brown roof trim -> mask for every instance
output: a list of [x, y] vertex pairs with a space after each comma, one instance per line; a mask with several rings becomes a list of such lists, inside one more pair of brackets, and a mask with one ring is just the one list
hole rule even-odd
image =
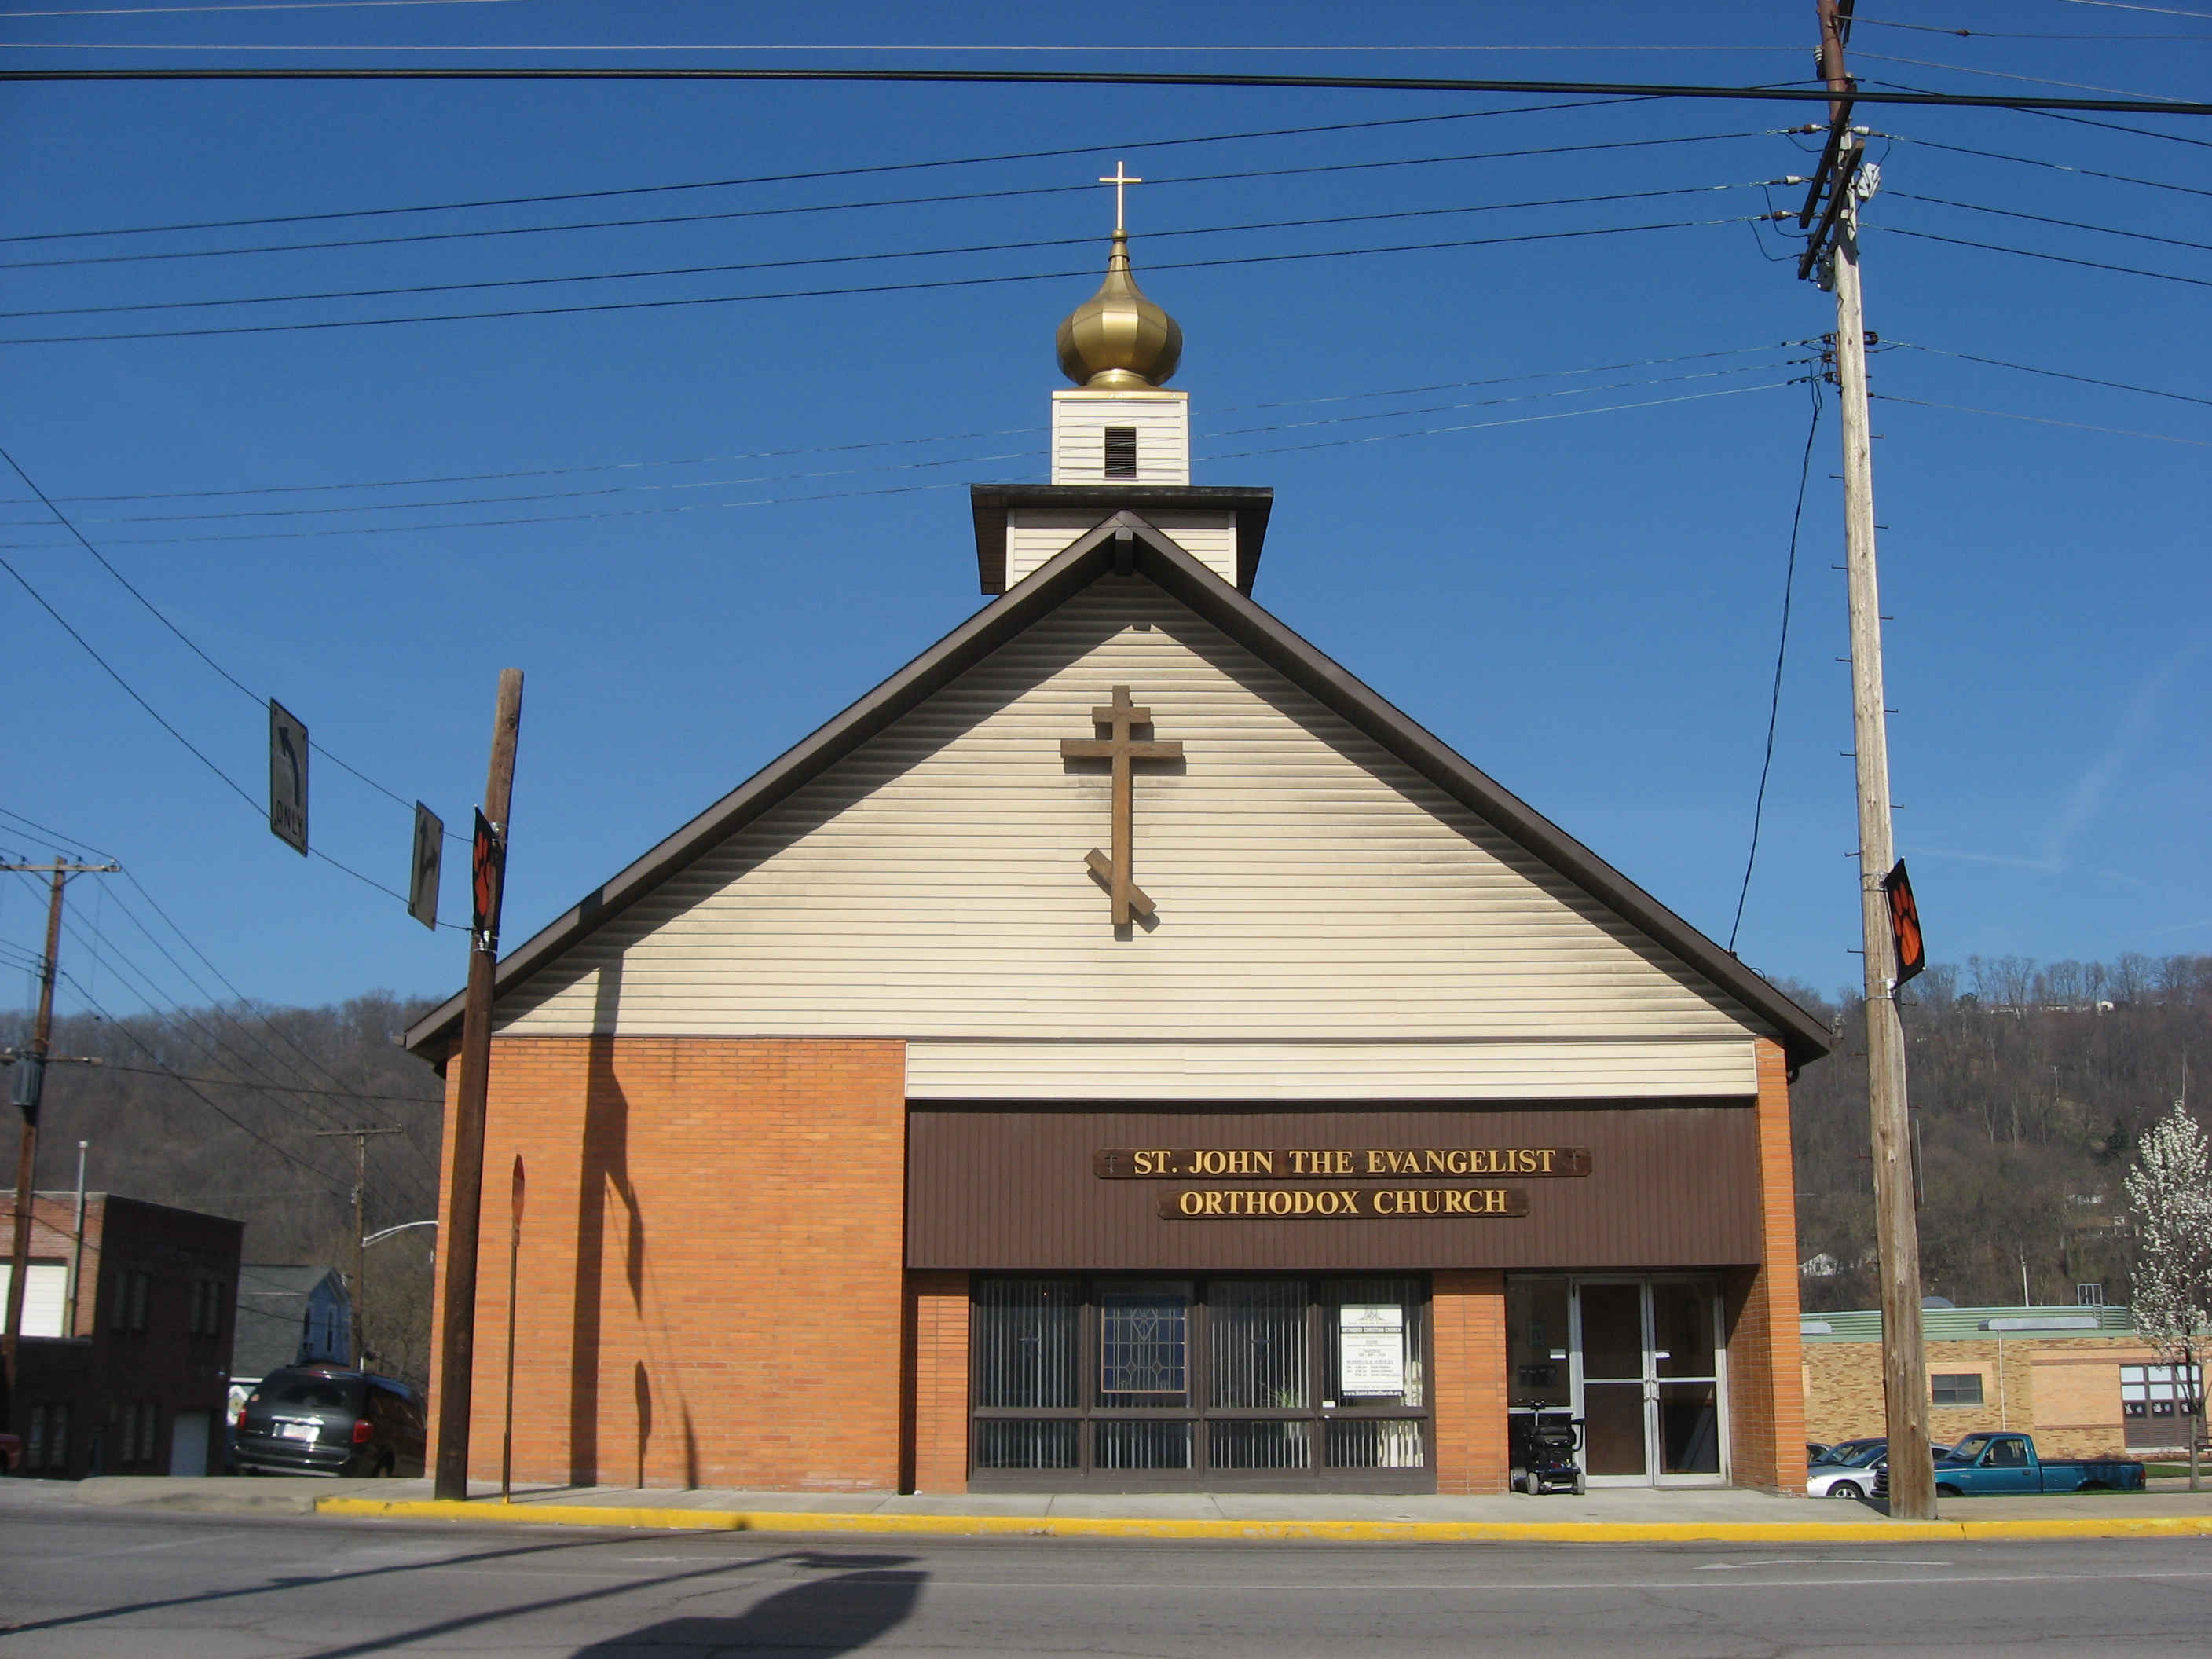
[[[1230, 586], [1133, 510], [1120, 509], [1034, 574], [532, 937], [497, 964], [496, 991], [517, 985], [1109, 571], [1119, 562], [1142, 574], [1483, 818], [1503, 834], [1752, 1011], [1784, 1046], [1793, 1068], [1826, 1054], [1832, 1044], [1828, 1029], [1767, 981], [1477, 769], [1241, 592]], [[457, 993], [406, 1032], [408, 1048], [441, 1063], [458, 1030], [464, 998]]]
[[1006, 544], [1009, 508], [1036, 508], [1069, 511], [1096, 510], [1102, 518], [1121, 509], [1140, 513], [1159, 508], [1229, 512], [1237, 520], [1237, 588], [1248, 595], [1252, 591], [1272, 510], [1273, 491], [1268, 488], [1087, 483], [1078, 485], [979, 484], [970, 485], [980, 578], [983, 592], [994, 595], [1006, 592]]

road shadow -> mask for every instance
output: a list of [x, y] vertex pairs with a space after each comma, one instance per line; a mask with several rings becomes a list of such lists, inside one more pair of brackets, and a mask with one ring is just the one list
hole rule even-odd
[[915, 1611], [927, 1573], [878, 1570], [848, 1573], [799, 1584], [769, 1596], [743, 1613], [731, 1616], [693, 1615], [669, 1620], [576, 1650], [573, 1659], [716, 1659], [741, 1654], [747, 1659], [819, 1659], [860, 1650], [903, 1623]]

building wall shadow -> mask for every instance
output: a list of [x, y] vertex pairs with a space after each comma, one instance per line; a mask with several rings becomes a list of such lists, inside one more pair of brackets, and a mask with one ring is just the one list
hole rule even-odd
[[604, 1334], [603, 1294], [608, 1194], [611, 1189], [629, 1212], [626, 1268], [634, 1304], [638, 1300], [642, 1278], [643, 1226], [628, 1172], [629, 1104], [615, 1071], [615, 1037], [603, 1031], [591, 1039], [576, 1195], [575, 1284], [569, 1357], [568, 1480], [574, 1485], [599, 1484], [600, 1463], [600, 1376]]
[[729, 1616], [696, 1615], [672, 1619], [576, 1650], [574, 1659], [715, 1659], [723, 1654], [763, 1651], [828, 1656], [860, 1650], [903, 1623], [915, 1610], [927, 1573], [873, 1571], [851, 1573], [803, 1583], [769, 1596], [743, 1613]]

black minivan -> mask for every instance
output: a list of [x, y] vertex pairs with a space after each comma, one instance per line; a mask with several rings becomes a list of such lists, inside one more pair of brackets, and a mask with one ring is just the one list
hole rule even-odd
[[425, 1471], [426, 1418], [419, 1394], [397, 1379], [331, 1366], [308, 1366], [282, 1369], [262, 1380], [241, 1408], [234, 1425], [233, 1463], [240, 1473], [352, 1476], [419, 1476]]

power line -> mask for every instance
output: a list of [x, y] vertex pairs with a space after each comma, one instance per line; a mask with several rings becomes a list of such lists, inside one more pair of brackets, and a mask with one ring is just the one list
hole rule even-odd
[[1289, 446], [1279, 446], [1208, 456], [1201, 459], [1214, 460], [1382, 442], [1401, 439], [1443, 434], [1654, 407], [1781, 388], [1791, 380], [1761, 386], [1724, 389], [1630, 404], [1422, 429], [1415, 431], [1383, 434]]
[[1102, 149], [1133, 151], [1498, 118], [1511, 114], [1567, 110], [1634, 100], [1607, 99], [1498, 109], [1146, 140], [769, 174], [743, 175], [725, 179], [313, 213], [0, 236], [0, 244], [262, 226], [525, 205], [872, 175], [1097, 154]]
[[2200, 196], [2212, 197], [2212, 190], [2116, 173], [2037, 159], [1878, 131], [1875, 135], [1893, 143], [1910, 143], [1927, 148], [2100, 179]]
[[2184, 239], [2177, 239], [2045, 216], [1937, 198], [1893, 189], [1887, 192], [1891, 197], [2027, 221], [2115, 235], [2201, 251], [2212, 251], [2212, 244]]
[[[440, 1105], [441, 1097], [433, 1095], [401, 1095], [359, 1091], [320, 1090], [289, 1085], [278, 1085], [278, 1092], [363, 1101], [400, 1102], [420, 1106]], [[109, 1064], [102, 1067], [103, 1071], [171, 1076], [178, 1080], [270, 1092], [270, 1085], [240, 1079], [204, 1076], [192, 1076], [141, 1067]]]
[[[86, 994], [73, 975], [62, 969], [61, 977], [68, 979], [79, 994], [114, 1029], [150, 1058], [217, 1116], [292, 1164], [313, 1174], [343, 1184], [343, 1179], [292, 1153], [230, 1114], [192, 1085], [161, 1064], [160, 1057], [122, 1022], [115, 1019], [100, 1004]], [[344, 1196], [339, 1188], [332, 1188], [330, 1194], [335, 1197]]]
[[1893, 225], [1869, 228], [1880, 232], [2049, 261], [2199, 286], [2212, 287], [2212, 280], [2204, 279], [2100, 262], [1907, 229]]
[[2201, 404], [2212, 405], [2212, 398], [2203, 398], [2047, 369], [1885, 338], [1880, 349], [1902, 349], [1992, 366], [1999, 366], [2022, 372]]
[[[150, 614], [221, 678], [258, 705], [264, 701], [210, 656], [148, 598], [128, 580], [82, 532], [4, 447], [0, 447], [0, 458], [93, 558]], [[359, 770], [311, 738], [309, 747], [353, 776], [411, 811], [414, 804]], [[449, 839], [464, 842], [465, 838], [449, 834]]]
[[2194, 447], [2212, 448], [2212, 441], [2153, 434], [2002, 411], [1996, 411], [1900, 397], [1893, 394], [1872, 393], [1869, 395], [1881, 400], [1960, 412], [1966, 412], [2101, 433], [2136, 437]]
[[[1482, 93], [1613, 98], [1828, 102], [1831, 91], [1784, 85], [1733, 86], [1458, 78], [1109, 71], [669, 67], [550, 68], [507, 66], [167, 69], [37, 69], [0, 70], [0, 82], [781, 82], [811, 83], [1082, 85]], [[1862, 87], [1852, 93], [1854, 102], [1946, 107], [2046, 108], [2198, 116], [2212, 114], [2212, 103], [2146, 98], [2058, 99], [1977, 94], [1881, 92]]]
[[[250, 806], [258, 817], [264, 815], [264, 806], [150, 704], [12, 565], [0, 558], [0, 567], [45, 610], [121, 689], [166, 731]], [[406, 903], [406, 896], [316, 848], [309, 848], [311, 854], [362, 883]]]
[[[1079, 193], [1097, 188], [1092, 185], [1071, 185], [836, 203], [514, 227], [232, 248], [195, 249], [0, 263], [0, 270], [25, 270], [404, 245], [549, 233], [700, 223], [841, 211]], [[1707, 143], [1778, 135], [1784, 129], [1553, 146], [1292, 167], [1252, 169], [1209, 174], [1151, 178], [1152, 185], [1185, 185], [1311, 175]], [[660, 189], [703, 188], [707, 185], [668, 185]]]
[[[2125, 90], [2075, 83], [1949, 64], [1877, 54], [1861, 51], [1855, 55], [1874, 61], [1937, 69], [1947, 72], [1981, 76], [2030, 84], [2057, 87], [2104, 93], [2137, 100], [2143, 104], [2157, 101], [2152, 95], [2130, 93]], [[1854, 92], [1851, 101], [1864, 101], [1864, 94]]]
[[[592, 303], [471, 313], [228, 325], [198, 329], [140, 331], [70, 336], [46, 336], [0, 339], [0, 345], [68, 343], [147, 339], [204, 337], [514, 318], [641, 311], [783, 300], [911, 292], [1000, 285], [1096, 276], [1095, 268], [1078, 270], [749, 294]], [[1748, 222], [1746, 217], [1604, 228], [1346, 249], [1155, 263], [1145, 268], [1152, 272], [1414, 252], [1434, 251]]]
[[[0, 319], [104, 314], [467, 292], [595, 282], [613, 282], [933, 258], [1096, 245], [1096, 234], [1048, 239], [618, 271], [546, 276], [444, 283], [158, 302], [143, 302], [1, 312]], [[1774, 180], [1521, 201], [1164, 229], [1146, 233], [1150, 240], [1427, 218], [1484, 212], [1649, 199], [1758, 187]]]
[[2212, 141], [2192, 139], [2179, 134], [2166, 133], [2108, 122], [2094, 120], [2081, 116], [2045, 110], [2029, 112], [2045, 118], [2160, 140], [2212, 149]]
[[2212, 34], [2098, 34], [2014, 33], [1899, 22], [1855, 15], [1850, 20], [1853, 27], [1876, 27], [1964, 38], [2084, 41], [2191, 41], [2212, 40]]
[[1809, 477], [1809, 465], [1822, 410], [1819, 375], [1808, 377], [1812, 406], [1790, 527], [1777, 655], [1771, 694], [1769, 718], [1746, 866], [1727, 947], [1733, 957], [1755, 864], [1763, 821], [1763, 806], [1770, 777], [1778, 724], [1778, 712], [1791, 619], [1795, 574], [1803, 508]]

